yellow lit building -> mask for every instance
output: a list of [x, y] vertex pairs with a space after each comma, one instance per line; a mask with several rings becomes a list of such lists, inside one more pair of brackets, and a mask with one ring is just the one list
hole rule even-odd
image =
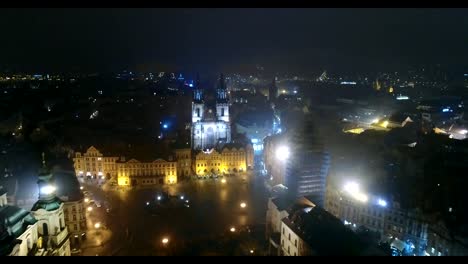
[[237, 147], [232, 144], [229, 144], [220, 150], [213, 149], [209, 151], [202, 151], [195, 155], [194, 169], [195, 173], [200, 176], [206, 175], [211, 173], [222, 174], [226, 174], [240, 172], [245, 172], [247, 168], [248, 151], [245, 147], [237, 146]]
[[151, 162], [142, 162], [135, 159], [131, 159], [127, 161], [118, 161], [117, 166], [117, 181], [119, 186], [151, 185], [158, 184], [173, 184], [177, 183], [177, 162], [169, 161], [162, 159], [158, 159]]
[[86, 176], [103, 178], [105, 177], [108, 179], [117, 176], [117, 169], [116, 162], [118, 159], [118, 157], [106, 157], [93, 146], [90, 146], [85, 153], [75, 152], [75, 156], [73, 159], [75, 171], [76, 175], [81, 177]]

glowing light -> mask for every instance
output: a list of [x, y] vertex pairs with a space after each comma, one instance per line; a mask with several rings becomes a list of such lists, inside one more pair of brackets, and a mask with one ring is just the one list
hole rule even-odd
[[84, 201], [86, 203], [90, 202], [89, 201], [89, 198], [85, 198]]
[[372, 120], [371, 123], [374, 124], [379, 122], [379, 120], [380, 119], [376, 118]]
[[344, 186], [344, 190], [349, 194], [355, 199], [362, 202], [367, 202], [368, 200], [368, 199], [367, 195], [361, 192], [360, 189], [359, 185], [355, 182], [349, 182]]
[[184, 198], [184, 196], [181, 196], [180, 199], [183, 200]]
[[290, 154], [289, 148], [285, 146], [280, 146], [276, 151], [276, 158], [283, 161], [289, 158]]
[[387, 206], [387, 202], [386, 201], [382, 199], [378, 199], [378, 205], [383, 206], [381, 207], [386, 207]]
[[169, 239], [165, 237], [165, 238], [162, 239], [162, 243], [165, 244], [167, 244], [169, 241]]
[[45, 185], [47, 186], [43, 186], [40, 190], [41, 193], [47, 195], [52, 193], [55, 192], [56, 188], [55, 186], [49, 185]]
[[245, 208], [247, 206], [245, 202], [242, 202], [240, 205], [241, 208]]
[[101, 225], [98, 221], [98, 223], [95, 223], [94, 227], [97, 229], [98, 229], [102, 226]]
[[146, 205], [149, 205], [151, 203], [147, 202], [146, 201]]
[[251, 248], [250, 253], [253, 254], [254, 252], [253, 248], [252, 250]]
[[446, 108], [442, 109], [442, 112], [448, 112], [451, 110], [449, 108]]
[[459, 133], [464, 135], [468, 133], [468, 130], [464, 129], [462, 131], [461, 129]]
[[93, 209], [90, 205], [87, 209], [90, 213]]
[[396, 99], [397, 100], [407, 100], [410, 98], [408, 96], [404, 96], [400, 95], [401, 96], [397, 96]]
[[168, 127], [167, 123], [166, 125], [165, 123], [163, 126], [164, 129], [167, 129]]
[[85, 188], [82, 186], [80, 186], [80, 190], [83, 190]]
[[226, 179], [222, 179], [221, 181], [222, 183], [226, 183]]
[[231, 227], [230, 230], [230, 232], [235, 232], [236, 231], [235, 227]]
[[99, 177], [100, 176], [103, 176], [103, 173], [102, 172], [98, 172]]
[[161, 200], [161, 196], [158, 195], [157, 198], [158, 201]]
[[381, 123], [381, 127], [387, 128], [387, 127], [389, 123], [387, 119], [386, 121], [385, 121]]

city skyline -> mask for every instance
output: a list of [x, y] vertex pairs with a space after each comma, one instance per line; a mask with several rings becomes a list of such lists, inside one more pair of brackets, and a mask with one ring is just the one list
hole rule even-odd
[[338, 71], [367, 71], [379, 68], [391, 70], [403, 66], [411, 66], [423, 64], [441, 64], [456, 70], [464, 70], [467, 66], [463, 58], [468, 56], [464, 45], [467, 41], [468, 29], [468, 20], [465, 9], [327, 9], [321, 8], [303, 9], [162, 9], [2, 9], [0, 23], [6, 25], [3, 34], [7, 37], [0, 44], [0, 54], [3, 59], [1, 68], [40, 71], [115, 71], [128, 68], [144, 71], [165, 68], [177, 71], [192, 71], [209, 72], [214, 70], [233, 71], [247, 71], [259, 64], [273, 72], [294, 72], [305, 73], [326, 69]]

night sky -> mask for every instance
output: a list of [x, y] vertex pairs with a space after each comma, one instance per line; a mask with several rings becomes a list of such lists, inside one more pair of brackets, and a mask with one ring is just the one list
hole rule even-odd
[[5, 68], [42, 71], [96, 71], [119, 70], [126, 68], [157, 71], [163, 68], [186, 71], [207, 71], [219, 69], [230, 71], [246, 70], [253, 65], [259, 64], [272, 71], [295, 72], [303, 73], [321, 69], [344, 70], [366, 70], [378, 68], [384, 70], [402, 66], [426, 63], [440, 63], [460, 68], [465, 67], [468, 62], [468, 9], [1, 9], [0, 14], [1, 36], [0, 47], [0, 69]]

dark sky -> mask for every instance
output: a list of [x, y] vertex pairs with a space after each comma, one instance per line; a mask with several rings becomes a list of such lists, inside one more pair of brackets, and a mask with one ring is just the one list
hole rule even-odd
[[401, 65], [428, 63], [442, 63], [459, 67], [466, 66], [468, 55], [468, 9], [1, 9], [0, 14], [1, 35], [0, 42], [0, 67], [10, 66], [31, 70], [119, 70], [125, 68], [158, 70], [169, 67], [179, 70], [239, 70], [257, 63], [272, 71], [304, 72], [322, 69], [350, 70], [383, 69]]

